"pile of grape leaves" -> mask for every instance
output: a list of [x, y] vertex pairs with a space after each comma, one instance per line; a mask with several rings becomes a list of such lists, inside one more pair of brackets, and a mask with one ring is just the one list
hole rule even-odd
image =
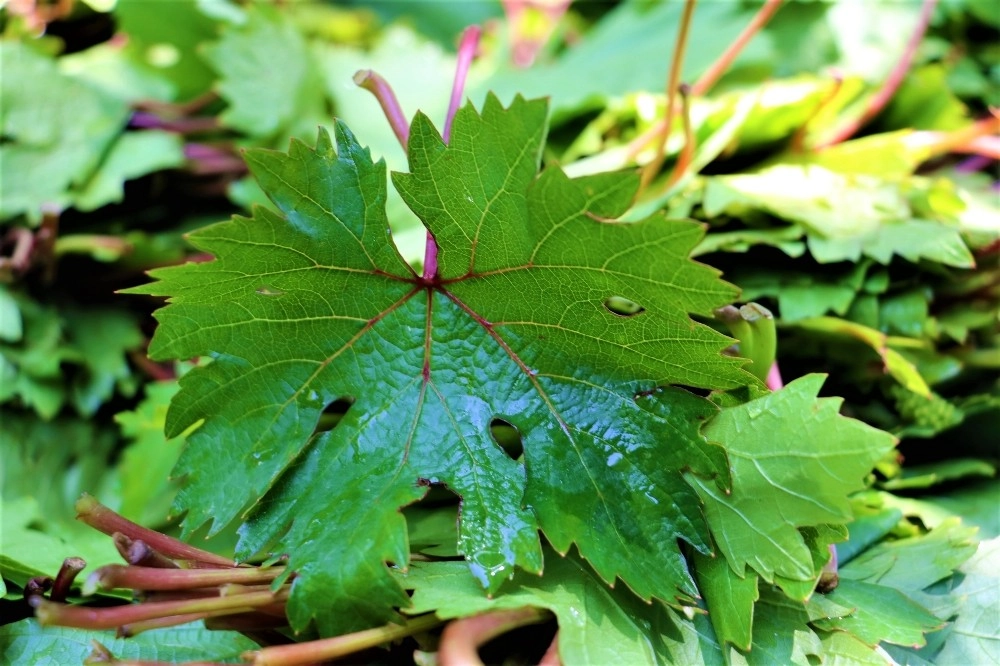
[[[846, 140], [830, 139], [880, 93], [926, 3], [785, 2], [708, 93], [688, 98], [666, 142], [665, 167], [647, 183], [639, 171], [657, 159], [651, 138], [668, 105], [663, 91], [684, 3], [629, 0], [610, 6], [582, 2], [519, 24], [512, 3], [470, 2], [444, 12], [437, 3], [242, 3], [225, 0], [83, 0], [0, 6], [0, 513], [0, 661], [16, 664], [82, 664], [96, 639], [119, 659], [234, 663], [267, 643], [261, 635], [190, 623], [123, 638], [100, 628], [42, 626], [27, 601], [32, 583], [77, 555], [93, 568], [120, 559], [112, 540], [74, 519], [74, 502], [86, 492], [132, 521], [248, 563], [281, 561], [294, 574], [281, 641], [343, 635], [431, 614], [443, 621], [532, 606], [552, 614], [540, 632], [564, 664], [970, 664], [1000, 663], [1000, 525], [996, 435], [1000, 430], [1000, 208], [997, 195], [1000, 10], [981, 0], [940, 0], [901, 87], [872, 122]], [[761, 2], [698, 4], [680, 77], [693, 84], [751, 21]], [[782, 384], [770, 379], [717, 312], [752, 301], [771, 310]], [[443, 130], [460, 31], [472, 23], [485, 27], [460, 110]], [[351, 80], [358, 69], [373, 69], [393, 87], [411, 124], [404, 149], [371, 94]], [[441, 632], [434, 629], [379, 659], [434, 660]], [[75, 587], [69, 604], [126, 604], [120, 592], [81, 596]], [[497, 649], [515, 664], [540, 659], [521, 655], [500, 636]], [[523, 53], [542, 27], [552, 30], [525, 63]], [[840, 580], [830, 590], [816, 587], [832, 569]]]

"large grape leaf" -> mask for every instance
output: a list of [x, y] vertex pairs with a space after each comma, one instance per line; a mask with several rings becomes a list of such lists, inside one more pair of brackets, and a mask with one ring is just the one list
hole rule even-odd
[[[541, 571], [540, 527], [559, 553], [575, 543], [605, 581], [621, 577], [640, 597], [670, 600], [695, 590], [675, 541], [680, 537], [706, 553], [708, 538], [697, 496], [680, 475], [683, 469], [705, 477], [726, 472], [725, 455], [699, 435], [700, 424], [716, 412], [710, 403], [670, 384], [722, 389], [752, 382], [734, 359], [719, 354], [727, 339], [688, 318], [731, 301], [735, 290], [687, 255], [703, 234], [696, 224], [654, 216], [637, 223], [615, 223], [637, 192], [634, 174], [605, 174], [569, 180], [558, 167], [537, 171], [546, 127], [546, 103], [518, 99], [506, 110], [491, 96], [481, 114], [470, 106], [458, 112], [447, 147], [426, 117], [418, 115], [411, 127], [408, 174], [394, 174], [394, 185], [436, 238], [437, 268], [418, 275], [398, 257], [387, 232], [385, 171], [339, 122], [335, 148], [324, 130], [314, 150], [294, 140], [288, 154], [257, 149], [246, 154], [253, 173], [281, 213], [258, 207], [252, 216], [200, 230], [190, 240], [216, 261], [155, 271], [160, 281], [135, 291], [172, 296], [150, 349], [155, 359], [209, 356], [214, 361], [187, 374], [168, 414], [168, 436], [204, 419], [178, 464], [189, 485], [177, 497], [189, 532], [211, 519], [217, 531], [249, 506], [257, 506], [242, 532], [243, 555], [268, 546], [291, 554], [290, 567], [299, 571], [288, 613], [298, 628], [315, 616], [322, 632], [343, 631], [392, 618], [391, 608], [408, 600], [383, 563], [406, 564], [406, 526], [397, 508], [420, 499], [430, 484], [444, 484], [462, 498], [459, 546], [479, 580], [492, 592], [518, 567]], [[523, 443], [524, 462], [512, 460], [492, 439], [489, 425], [498, 418], [516, 427]], [[337, 402], [351, 405], [337, 427], [312, 438], [321, 411]], [[620, 296], [643, 308], [629, 315], [609, 301]]]

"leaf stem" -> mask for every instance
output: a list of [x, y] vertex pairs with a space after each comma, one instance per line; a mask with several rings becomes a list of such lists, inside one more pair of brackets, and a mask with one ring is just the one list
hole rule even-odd
[[777, 361], [774, 361], [769, 370], [765, 382], [768, 388], [773, 391], [780, 390], [784, 386], [783, 381]]
[[453, 119], [461, 103], [468, 72], [477, 49], [482, 32], [481, 28], [475, 24], [466, 28], [463, 32], [460, 40], [455, 75], [442, 135], [444, 142], [449, 143]]
[[13, 277], [24, 273], [30, 268], [35, 241], [35, 237], [30, 230], [22, 227], [14, 227], [9, 230], [3, 240], [4, 245], [9, 244], [13, 246], [9, 257], [0, 257], [0, 280], [5, 282], [12, 281]]
[[28, 601], [34, 608], [40, 624], [88, 629], [113, 629], [149, 620], [171, 616], [222, 611], [233, 613], [253, 612], [260, 607], [287, 600], [288, 594], [287, 589], [274, 593], [269, 591], [201, 599], [155, 602], [98, 608], [58, 603], [34, 596]]
[[53, 580], [50, 576], [37, 576], [29, 579], [24, 588], [23, 595], [26, 600], [36, 596], [43, 596], [46, 592], [52, 588]]
[[212, 132], [218, 130], [220, 126], [218, 119], [212, 116], [196, 117], [185, 117], [173, 119], [163, 118], [156, 114], [145, 111], [134, 111], [129, 122], [129, 127], [143, 129], [157, 129], [180, 134], [191, 134]]
[[374, 647], [430, 629], [442, 623], [441, 619], [431, 614], [416, 618], [403, 625], [389, 625], [332, 638], [293, 644], [269, 647], [243, 653], [242, 658], [256, 666], [302, 666], [339, 658], [365, 649]]
[[210, 587], [232, 583], [243, 584], [263, 583], [272, 581], [284, 572], [284, 567], [273, 567], [268, 569], [252, 568], [198, 569], [170, 569], [130, 565], [111, 564], [100, 567], [88, 576], [83, 593], [88, 596], [100, 589], [107, 590], [121, 588], [155, 591], [180, 590], [203, 587]]
[[119, 533], [133, 540], [142, 540], [152, 548], [169, 557], [191, 560], [199, 566], [205, 566], [211, 568], [231, 568], [237, 566], [235, 562], [149, 529], [142, 527], [118, 514], [100, 503], [91, 495], [84, 493], [76, 503], [77, 518], [101, 532], [110, 536]]
[[692, 15], [697, 0], [686, 0], [676, 39], [666, 90], [667, 99], [666, 106], [666, 115], [658, 134], [656, 142], [656, 153], [653, 160], [644, 167], [641, 178], [641, 189], [645, 189], [661, 168], [665, 158], [666, 144], [671, 131], [676, 110], [675, 105], [677, 89], [684, 58]]
[[562, 663], [559, 654], [559, 631], [557, 630], [549, 646], [539, 662], [538, 666], [561, 666]]
[[391, 87], [382, 77], [372, 70], [367, 69], [356, 72], [353, 78], [355, 84], [367, 90], [375, 96], [385, 115], [393, 131], [405, 152], [408, 146], [409, 124]]
[[684, 135], [684, 144], [671, 173], [663, 189], [668, 190], [676, 184], [683, 176], [690, 165], [694, 155], [695, 143], [691, 119], [690, 94], [690, 86], [681, 83], [678, 87], [678, 92], [681, 98], [682, 124]]
[[77, 575], [87, 567], [86, 561], [78, 557], [71, 557], [65, 559], [52, 585], [52, 588], [49, 596], [52, 601], [61, 602], [65, 601]]
[[828, 549], [830, 554], [830, 558], [823, 568], [815, 590], [825, 595], [833, 590], [839, 585], [838, 562], [838, 557], [836, 549], [833, 544], [829, 544]]
[[767, 0], [743, 30], [727, 48], [698, 79], [691, 87], [691, 95], [700, 96], [708, 92], [728, 69], [739, 54], [754, 36], [767, 24], [783, 3], [783, 0]]
[[478, 654], [478, 647], [492, 639], [515, 628], [547, 621], [553, 616], [549, 611], [532, 607], [526, 607], [517, 609], [494, 611], [460, 619], [449, 623], [442, 635], [438, 655], [438, 666], [484, 666]]
[[121, 556], [128, 564], [149, 567], [165, 568], [169, 569], [180, 568], [178, 563], [153, 549], [141, 540], [133, 540], [119, 532], [112, 534], [113, 543]]
[[913, 59], [927, 29], [938, 0], [924, 0], [918, 21], [902, 54], [883, 85], [879, 90], [870, 100], [863, 113], [857, 118], [848, 121], [834, 131], [830, 138], [816, 148], [820, 149], [843, 142], [851, 137], [881, 112], [895, 94], [905, 77], [911, 66]]

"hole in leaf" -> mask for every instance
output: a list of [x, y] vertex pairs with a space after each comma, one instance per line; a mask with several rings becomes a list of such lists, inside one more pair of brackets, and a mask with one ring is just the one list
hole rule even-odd
[[341, 421], [343, 417], [354, 402], [354, 397], [341, 397], [327, 406], [321, 414], [315, 430], [316, 433], [328, 431], [332, 429]]
[[516, 427], [503, 419], [495, 418], [490, 422], [490, 431], [494, 440], [506, 454], [514, 460], [518, 460], [523, 455], [523, 446], [520, 434]]
[[603, 303], [606, 309], [613, 314], [624, 317], [629, 317], [637, 315], [645, 311], [644, 307], [630, 300], [620, 296], [610, 296]]

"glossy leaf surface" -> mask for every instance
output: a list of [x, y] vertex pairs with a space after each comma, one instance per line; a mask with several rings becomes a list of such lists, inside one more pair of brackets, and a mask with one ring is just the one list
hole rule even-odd
[[[606, 582], [620, 576], [640, 597], [670, 600], [695, 591], [675, 540], [707, 550], [707, 535], [697, 497], [680, 475], [682, 468], [707, 478], [726, 473], [724, 453], [703, 439], [699, 426], [716, 412], [711, 403], [668, 384], [720, 389], [751, 382], [735, 360], [719, 355], [727, 339], [688, 318], [731, 301], [736, 293], [711, 270], [686, 258], [703, 233], [697, 225], [656, 216], [634, 224], [614, 221], [630, 204], [639, 180], [632, 175], [606, 174], [571, 180], [556, 168], [537, 171], [547, 123], [545, 102], [517, 100], [506, 110], [492, 97], [481, 114], [468, 106], [457, 115], [449, 146], [419, 114], [410, 130], [410, 173], [393, 175], [394, 185], [437, 240], [437, 272], [418, 275], [400, 259], [388, 236], [385, 171], [340, 123], [335, 146], [322, 131], [315, 150], [293, 140], [289, 154], [260, 150], [247, 153], [249, 166], [280, 212], [265, 210], [193, 233], [191, 241], [216, 261], [153, 272], [160, 282], [136, 291], [171, 296], [150, 351], [156, 359], [211, 356], [214, 362], [185, 376], [168, 418], [168, 435], [205, 418], [178, 465], [190, 482], [178, 497], [190, 530], [212, 519], [217, 530], [266, 494], [243, 529], [245, 556], [276, 542], [302, 574], [289, 612], [296, 627], [305, 625], [325, 598], [319, 625], [325, 633], [391, 619], [390, 607], [407, 601], [382, 562], [407, 563], [408, 553], [400, 507], [418, 500], [430, 484], [443, 484], [462, 497], [459, 546], [480, 582], [494, 592], [516, 566], [540, 572], [539, 526], [560, 553], [575, 543]], [[508, 457], [489, 434], [496, 418], [517, 428], [525, 450], [523, 464]], [[321, 411], [340, 399], [352, 404], [337, 428], [312, 438]], [[642, 307], [628, 316], [614, 308], [618, 297]], [[330, 584], [345, 590], [331, 608], [325, 601]]]

